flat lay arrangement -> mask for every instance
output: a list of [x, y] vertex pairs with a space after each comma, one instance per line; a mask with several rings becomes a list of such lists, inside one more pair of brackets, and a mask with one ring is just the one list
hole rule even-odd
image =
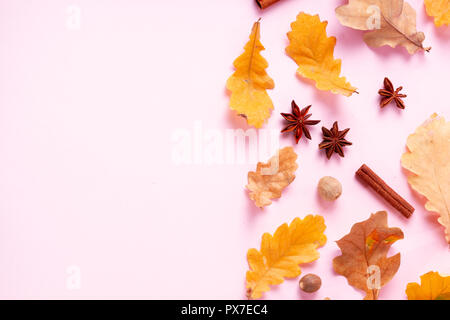
[[[246, 275], [247, 296], [251, 299], [258, 299], [273, 286], [281, 284], [285, 278], [297, 278], [301, 273], [300, 265], [319, 259], [319, 248], [326, 244], [326, 218], [320, 215], [309, 215], [302, 219], [298, 217], [280, 226], [272, 233], [264, 233], [261, 242], [261, 248], [248, 250], [247, 257], [249, 268]], [[363, 222], [355, 222], [349, 234], [336, 242], [343, 254], [333, 259], [334, 272], [347, 278], [349, 285], [365, 292], [365, 299], [376, 300], [382, 287], [394, 277], [401, 263], [400, 253], [387, 257], [389, 248], [397, 241], [404, 238], [404, 230], [388, 226], [388, 212], [379, 210]], [[406, 151], [399, 160], [406, 170], [405, 175], [411, 188], [426, 199], [425, 209], [439, 214], [437, 220], [442, 226], [441, 233], [450, 246], [450, 123], [441, 115], [433, 114], [406, 140]], [[349, 0], [348, 3], [336, 8], [336, 17], [344, 26], [367, 31], [362, 38], [369, 47], [389, 46], [393, 48], [400, 47], [411, 55], [430, 52], [432, 47], [424, 47], [425, 34], [416, 30], [416, 12], [408, 2], [400, 0]], [[293, 59], [298, 66], [297, 76], [310, 79], [317, 90], [322, 90], [345, 96], [349, 99], [358, 92], [341, 73], [341, 60], [334, 57], [334, 49], [338, 38], [328, 35], [327, 23], [317, 15], [300, 12], [287, 33], [288, 43], [285, 49], [287, 56]], [[243, 54], [234, 61], [235, 72], [228, 80], [227, 85], [230, 95], [230, 108], [246, 119], [250, 126], [261, 128], [270, 116], [274, 106], [266, 89], [277, 90], [275, 83], [265, 70], [270, 64], [260, 53], [266, 48], [261, 43], [263, 20], [259, 19], [254, 24]], [[296, 179], [302, 179], [296, 163], [299, 147], [283, 147], [266, 163], [259, 162], [256, 172], [248, 172], [248, 195], [258, 208], [271, 205], [273, 198], [282, 201], [283, 191]], [[409, 219], [416, 209], [364, 163], [356, 172], [356, 176], [389, 204], [389, 209], [394, 209]], [[450, 299], [450, 276], [441, 276], [438, 271], [433, 270], [421, 276], [422, 284], [409, 283], [401, 290], [406, 291], [408, 299]], [[320, 122], [312, 116], [312, 105], [300, 108], [293, 99], [290, 113], [281, 113], [286, 125], [280, 133], [293, 133], [296, 146], [302, 138], [312, 140], [310, 128]], [[324, 150], [328, 160], [336, 153], [344, 159], [344, 150], [353, 144], [345, 138], [351, 128], [340, 130], [337, 119], [330, 128], [322, 127], [323, 141], [318, 145], [320, 150]], [[382, 89], [374, 88], [372, 94], [380, 96], [379, 107], [384, 108], [391, 104], [405, 112], [409, 112], [402, 86], [397, 87], [385, 76]], [[435, 19], [436, 27], [450, 24], [450, 1], [425, 1], [426, 12]], [[342, 192], [342, 185], [334, 177], [323, 177], [318, 183], [318, 191], [321, 197], [329, 201], [337, 201]], [[307, 292], [317, 292], [321, 282], [320, 277], [313, 276], [300, 279], [300, 288]], [[262, 10], [279, 1], [257, 1]], [[278, 164], [273, 173], [262, 173], [263, 169], [270, 168], [274, 163]], [[449, 272], [449, 266], [436, 265], [436, 269], [446, 267], [441, 272]], [[369, 283], [374, 276], [375, 282]]]
[[[371, 300], [391, 306], [394, 300], [450, 300], [450, 0], [186, 0], [163, 1], [127, 0], [0, 0], [0, 300], [153, 300], [140, 304], [152, 316], [161, 313], [168, 319], [278, 319], [318, 303], [336, 305], [347, 313], [347, 299], [356, 304]], [[121, 313], [114, 307], [98, 304], [102, 312]], [[124, 313], [139, 309], [124, 303]], [[37, 309], [16, 307], [14, 311]]]

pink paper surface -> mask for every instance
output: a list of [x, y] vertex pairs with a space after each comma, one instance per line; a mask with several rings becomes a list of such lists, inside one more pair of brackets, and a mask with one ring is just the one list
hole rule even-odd
[[[349, 286], [345, 278], [334, 273], [331, 260], [340, 252], [335, 242], [350, 231], [351, 226], [379, 210], [388, 210], [389, 226], [403, 229], [405, 238], [394, 244], [390, 254], [400, 252], [402, 261], [398, 274], [381, 290], [380, 299], [404, 299], [407, 282], [418, 282], [421, 275], [431, 270], [450, 275], [449, 248], [436, 215], [425, 211], [423, 200], [410, 189], [400, 163], [408, 135], [435, 112], [449, 119], [450, 28], [437, 28], [426, 14], [422, 0], [408, 0], [417, 12], [417, 28], [426, 34], [425, 46], [433, 46], [431, 51], [410, 56], [404, 48], [368, 48], [362, 39], [363, 33], [341, 26], [333, 10], [345, 1], [284, 0], [262, 12], [252, 0], [145, 1], [141, 0], [62, 0], [0, 1], [0, 298], [126, 298], [245, 299], [246, 252], [251, 247], [259, 248], [263, 232], [273, 233], [280, 224], [311, 214], [319, 214], [325, 217], [328, 242], [320, 251], [321, 259], [302, 267], [303, 274], [314, 272], [322, 278], [323, 287], [316, 294], [303, 294], [298, 288], [298, 279], [288, 280], [263, 296], [268, 299], [361, 299], [363, 294]], [[202, 153], [211, 146], [211, 137], [223, 137], [228, 129], [248, 129], [245, 121], [229, 110], [225, 82], [233, 72], [232, 61], [242, 53], [253, 23], [261, 16], [261, 41], [267, 50], [262, 53], [269, 63], [268, 72], [275, 82], [275, 90], [268, 91], [276, 108], [264, 129], [281, 130], [285, 124], [279, 112], [290, 112], [290, 102], [294, 99], [301, 108], [312, 103], [313, 118], [323, 121], [311, 130], [312, 141], [302, 140], [297, 146], [291, 135], [278, 135], [280, 146], [292, 146], [299, 155], [297, 177], [278, 200], [263, 210], [256, 208], [245, 190], [248, 171], [255, 169], [255, 163], [208, 163]], [[296, 64], [284, 52], [291, 23], [301, 10], [328, 20], [327, 33], [338, 38], [334, 57], [342, 59], [342, 73], [361, 93], [348, 98], [317, 90], [309, 81], [296, 77]], [[417, 209], [408, 221], [356, 179], [353, 173], [365, 162]], [[330, 127], [336, 119], [342, 128], [352, 128], [347, 136], [354, 144], [346, 149], [346, 158], [333, 157], [329, 162], [317, 146], [322, 139], [320, 126]], [[392, 105], [380, 110], [378, 91], [386, 75], [406, 93], [406, 111]], [[317, 195], [316, 183], [324, 175], [334, 176], [343, 183], [343, 195], [335, 203], [324, 203]], [[190, 135], [192, 164], [174, 162], [174, 155], [181, 145], [177, 138], [181, 131]]]

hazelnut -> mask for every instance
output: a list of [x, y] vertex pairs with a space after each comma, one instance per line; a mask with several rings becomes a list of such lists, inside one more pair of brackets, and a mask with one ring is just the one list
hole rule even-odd
[[340, 182], [336, 179], [330, 176], [326, 176], [322, 178], [321, 178], [318, 184], [318, 192], [322, 199], [329, 201], [333, 201], [340, 197], [342, 193], [342, 186]]
[[315, 292], [320, 289], [321, 285], [321, 278], [318, 276], [314, 274], [307, 274], [300, 279], [299, 284], [300, 289], [301, 289], [306, 292], [309, 293]]

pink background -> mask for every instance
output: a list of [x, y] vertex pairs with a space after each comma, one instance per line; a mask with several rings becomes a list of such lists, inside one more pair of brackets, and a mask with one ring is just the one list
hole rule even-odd
[[[362, 40], [362, 33], [339, 25], [333, 9], [345, 1], [285, 0], [261, 12], [252, 0], [145, 1], [141, 0], [20, 0], [0, 0], [0, 247], [0, 298], [245, 298], [246, 250], [259, 246], [263, 232], [273, 233], [280, 224], [311, 213], [324, 215], [326, 221], [328, 242], [320, 251], [321, 259], [302, 268], [304, 273], [313, 272], [322, 277], [323, 286], [315, 295], [300, 294], [297, 279], [287, 281], [263, 296], [270, 299], [361, 299], [363, 294], [349, 286], [345, 278], [333, 273], [331, 260], [340, 253], [334, 241], [347, 234], [354, 223], [367, 219], [372, 212], [388, 209], [389, 225], [402, 228], [406, 237], [393, 245], [392, 253], [402, 252], [402, 263], [397, 275], [381, 292], [381, 299], [403, 299], [407, 282], [419, 281], [419, 275], [432, 270], [450, 274], [449, 249], [436, 216], [425, 211], [422, 200], [410, 190], [400, 164], [407, 136], [435, 111], [450, 120], [448, 97], [450, 62], [450, 28], [436, 28], [426, 15], [422, 0], [408, 0], [417, 11], [418, 29], [426, 33], [425, 45], [433, 47], [431, 52], [409, 56], [403, 48], [370, 49]], [[245, 189], [247, 172], [255, 168], [254, 164], [229, 165], [205, 164], [177, 165], [172, 161], [173, 132], [182, 129], [192, 131], [198, 120], [205, 130], [247, 129], [246, 122], [229, 111], [225, 83], [233, 71], [232, 62], [242, 52], [252, 25], [261, 16], [261, 40], [267, 49], [263, 53], [270, 65], [267, 70], [277, 86], [269, 92], [276, 108], [265, 128], [280, 130], [284, 124], [279, 112], [289, 112], [292, 98], [301, 106], [312, 104], [313, 118], [323, 122], [312, 129], [312, 141], [302, 141], [295, 146], [293, 136], [281, 136], [280, 146], [293, 146], [299, 155], [297, 177], [278, 201], [261, 211], [249, 200]], [[327, 33], [338, 38], [334, 56], [343, 59], [342, 73], [361, 93], [348, 98], [316, 90], [310, 82], [296, 78], [296, 65], [284, 52], [291, 23], [301, 10], [329, 21]], [[413, 217], [407, 220], [354, 179], [354, 172], [363, 163], [367, 163], [417, 208]], [[321, 140], [321, 124], [330, 127], [336, 119], [342, 128], [351, 127], [347, 138], [355, 144], [347, 148], [345, 159], [334, 157], [329, 162], [316, 146]], [[404, 85], [407, 109], [402, 111], [391, 105], [382, 110], [378, 106], [378, 91], [385, 76], [389, 76], [395, 86]], [[317, 197], [316, 184], [323, 175], [333, 175], [343, 183], [343, 196], [334, 203], [324, 203]], [[66, 28], [68, 4], [77, 5], [81, 10], [80, 30]], [[66, 286], [68, 266], [78, 266], [81, 272], [81, 288], [71, 291]]]

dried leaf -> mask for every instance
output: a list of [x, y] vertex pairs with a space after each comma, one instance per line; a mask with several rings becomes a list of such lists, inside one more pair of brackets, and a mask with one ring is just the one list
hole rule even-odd
[[415, 283], [408, 283], [406, 290], [408, 300], [450, 300], [450, 276], [442, 277], [438, 272], [434, 272], [430, 271], [420, 277], [421, 281], [421, 284]]
[[343, 254], [333, 259], [333, 267], [335, 272], [346, 277], [350, 285], [366, 292], [365, 300], [377, 300], [381, 287], [391, 280], [397, 271], [400, 265], [400, 253], [387, 258], [388, 249], [396, 240], [403, 239], [403, 232], [398, 228], [389, 228], [387, 224], [387, 215], [386, 211], [380, 211], [371, 215], [369, 219], [359, 223], [354, 224], [349, 234], [337, 241], [337, 243]]
[[425, 0], [424, 3], [425, 3], [426, 11], [429, 16], [434, 17], [434, 22], [437, 27], [450, 24], [450, 1], [448, 0]]
[[424, 48], [422, 44], [425, 38], [424, 33], [416, 31], [416, 12], [408, 3], [402, 0], [349, 0], [348, 4], [336, 8], [336, 14], [339, 21], [345, 26], [360, 30], [372, 30], [364, 35], [364, 40], [366, 44], [372, 47], [378, 47], [388, 45], [394, 48], [398, 45], [404, 46], [411, 55], [419, 50], [428, 50], [431, 48]]
[[328, 90], [334, 93], [349, 96], [356, 92], [356, 88], [352, 87], [350, 83], [347, 82], [345, 77], [340, 77], [341, 67], [341, 59], [335, 60], [333, 56], [336, 39], [335, 37], [327, 37], [326, 31], [327, 21], [321, 22], [318, 15], [313, 16], [301, 12], [297, 17], [296, 21], [291, 24], [291, 30], [287, 35], [291, 43], [286, 47], [286, 52], [298, 65], [297, 73], [302, 76], [315, 81], [318, 89], [327, 91]]
[[285, 278], [294, 278], [301, 274], [300, 264], [307, 263], [317, 260], [320, 256], [317, 248], [323, 246], [326, 242], [324, 218], [318, 215], [308, 215], [303, 220], [297, 217], [293, 220], [289, 226], [286, 223], [277, 228], [273, 236], [268, 233], [263, 233], [261, 244], [261, 250], [253, 249], [248, 250], [247, 257], [249, 268], [246, 275], [246, 285], [249, 298], [256, 299], [261, 297], [262, 293], [270, 290], [270, 285], [277, 285], [282, 283]]
[[278, 151], [277, 155], [273, 156], [267, 163], [258, 162], [256, 172], [248, 172], [248, 185], [245, 187], [250, 191], [249, 196], [254, 201], [255, 205], [261, 208], [272, 203], [271, 199], [280, 198], [283, 190], [286, 187], [295, 179], [295, 172], [298, 167], [296, 162], [297, 156], [292, 147], [286, 147]]
[[438, 222], [445, 227], [445, 238], [450, 245], [450, 141], [450, 122], [446, 122], [444, 118], [433, 114], [430, 119], [421, 126], [412, 134], [407, 138], [407, 145], [408, 151], [404, 153], [401, 159], [402, 166], [413, 174], [408, 177], [409, 186], [428, 199], [425, 205], [426, 210], [439, 213], [440, 215]]
[[244, 53], [237, 58], [234, 62], [234, 66], [236, 70], [228, 80], [226, 85], [227, 89], [231, 91], [230, 104], [230, 108], [246, 118], [249, 125], [259, 128], [262, 126], [266, 119], [270, 117], [270, 113], [273, 108], [273, 103], [265, 89], [274, 89], [274, 82], [268, 75], [265, 70], [268, 66], [267, 62], [260, 53], [264, 48], [260, 41], [260, 24], [258, 20], [253, 26], [249, 41], [244, 48]]

